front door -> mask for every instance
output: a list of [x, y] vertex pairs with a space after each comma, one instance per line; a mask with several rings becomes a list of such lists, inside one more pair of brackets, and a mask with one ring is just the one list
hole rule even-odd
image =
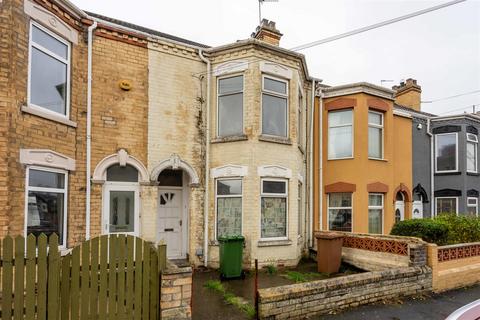
[[128, 234], [138, 236], [139, 234], [139, 190], [138, 185], [126, 183], [106, 183], [104, 191], [104, 212], [103, 217], [104, 223], [103, 234], [118, 233]]
[[185, 253], [183, 249], [183, 209], [182, 188], [159, 188], [159, 197], [158, 234], [157, 239], [165, 242], [167, 246], [167, 257], [170, 259], [181, 259], [185, 258]]
[[402, 201], [398, 201], [398, 199], [395, 203], [395, 222], [402, 221], [404, 220], [404, 218], [405, 204], [403, 200]]

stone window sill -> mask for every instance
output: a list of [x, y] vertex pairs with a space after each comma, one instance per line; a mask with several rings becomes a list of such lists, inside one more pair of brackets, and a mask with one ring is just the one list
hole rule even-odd
[[257, 246], [260, 247], [264, 247], [283, 246], [288, 246], [292, 245], [292, 241], [288, 239], [286, 240], [260, 240], [257, 242]]
[[480, 176], [480, 173], [474, 172], [467, 172], [466, 174], [470, 176]]
[[45, 111], [40, 108], [39, 108], [32, 106], [25, 105], [21, 107], [21, 111], [25, 113], [31, 114], [45, 119], [53, 121], [72, 127], [76, 128], [77, 127], [77, 123], [70, 120], [60, 115], [56, 115]]
[[248, 136], [244, 134], [243, 135], [239, 135], [222, 137], [218, 137], [214, 139], [210, 140], [212, 144], [217, 143], [223, 143], [239, 141], [244, 141], [248, 140]]
[[292, 145], [291, 139], [283, 137], [279, 137], [264, 135], [260, 135], [258, 139], [260, 140], [258, 141], [270, 142], [275, 143], [288, 145]]
[[369, 158], [371, 157], [367, 158], [370, 160], [384, 162], [388, 162], [388, 160], [387, 159], [373, 158]]

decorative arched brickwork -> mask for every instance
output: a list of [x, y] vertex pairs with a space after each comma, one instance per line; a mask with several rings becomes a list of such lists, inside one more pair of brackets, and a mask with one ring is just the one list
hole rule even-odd
[[351, 192], [355, 192], [356, 190], [356, 185], [354, 184], [343, 182], [338, 182], [336, 183], [330, 184], [325, 186], [324, 191], [325, 189], [325, 193], [332, 193]]
[[377, 98], [368, 98], [367, 101], [368, 106], [370, 109], [374, 109], [379, 111], [386, 112], [391, 108], [389, 104], [385, 101]]
[[388, 185], [385, 184], [380, 182], [375, 182], [367, 185], [367, 191], [370, 193], [387, 193], [389, 189]]
[[347, 98], [340, 98], [329, 102], [325, 104], [325, 110], [331, 111], [332, 110], [336, 110], [343, 109], [352, 108], [356, 107], [357, 103], [357, 99]]
[[411, 202], [412, 200], [411, 193], [407, 186], [405, 184], [401, 183], [400, 184], [394, 191], [393, 194], [393, 200], [395, 203], [395, 198], [398, 192], [401, 192], [404, 196], [405, 202]]

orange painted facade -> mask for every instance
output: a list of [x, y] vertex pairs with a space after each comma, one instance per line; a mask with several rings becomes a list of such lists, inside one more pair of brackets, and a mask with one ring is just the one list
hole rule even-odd
[[[412, 121], [409, 116], [393, 110], [393, 92], [387, 89], [363, 83], [346, 86], [325, 88], [323, 93], [324, 97], [322, 101], [317, 96], [315, 106], [314, 137], [314, 230], [330, 230], [335, 227], [329, 228], [328, 202], [330, 194], [340, 192], [352, 194], [351, 222], [345, 225], [353, 232], [369, 233], [369, 194], [383, 194], [383, 208], [382, 231], [385, 235], [389, 233], [395, 221], [395, 214], [399, 215], [397, 199], [403, 199], [404, 212], [403, 219], [411, 219], [412, 195]], [[344, 110], [353, 110], [353, 116], [352, 125], [353, 147], [352, 157], [346, 157], [342, 159], [329, 159], [329, 112], [337, 112]], [[379, 159], [369, 158], [368, 152], [369, 146], [369, 110], [383, 115], [383, 157]], [[320, 137], [323, 145], [322, 164], [323, 168], [320, 168]], [[322, 133], [320, 136], [320, 113], [322, 108]], [[321, 182], [320, 178], [321, 171], [323, 175]]]

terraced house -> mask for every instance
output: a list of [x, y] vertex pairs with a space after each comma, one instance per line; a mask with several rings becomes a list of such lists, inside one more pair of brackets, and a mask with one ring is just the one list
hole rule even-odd
[[86, 239], [100, 234], [121, 233], [137, 235], [152, 241], [166, 240], [169, 258], [187, 259], [196, 264], [217, 265], [218, 261], [218, 236], [242, 233], [246, 238], [245, 263], [248, 267], [256, 257], [263, 263], [296, 264], [306, 248], [308, 226], [307, 203], [308, 177], [306, 167], [308, 156], [307, 126], [313, 103], [312, 89], [317, 81], [309, 75], [303, 55], [278, 47], [281, 36], [274, 23], [264, 20], [250, 38], [218, 47], [211, 47], [114, 19], [82, 11], [67, 1], [31, 0], [5, 0], [0, 3], [2, 24], [1, 102], [1, 166], [0, 205], [3, 213], [0, 219], [1, 236], [34, 233], [59, 233], [62, 246], [67, 249]]

